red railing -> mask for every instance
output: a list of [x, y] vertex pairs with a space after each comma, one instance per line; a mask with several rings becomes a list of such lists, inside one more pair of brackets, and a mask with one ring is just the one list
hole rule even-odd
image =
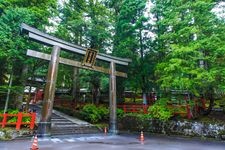
[[[142, 113], [147, 114], [148, 112], [148, 108], [152, 105], [135, 104], [120, 104], [122, 105], [117, 105], [117, 109], [118, 108], [122, 109], [125, 113]], [[173, 114], [176, 115], [180, 115], [189, 119], [193, 118], [192, 117], [190, 105], [176, 105], [168, 104], [168, 108], [172, 108], [177, 109]], [[54, 102], [54, 105], [57, 106], [63, 106], [72, 109], [72, 110], [77, 108], [79, 106], [83, 106], [86, 104], [84, 103], [72, 103], [74, 102], [58, 99], [57, 98]]]
[[122, 104], [124, 105], [117, 105], [118, 108], [123, 109], [124, 112], [127, 113], [131, 112], [132, 113], [142, 113], [147, 114], [148, 112], [149, 105], [144, 105], [140, 104], [130, 105]]
[[173, 114], [176, 115], [180, 115], [184, 117], [186, 116], [188, 119], [191, 119], [192, 117], [190, 106], [191, 105], [187, 104], [185, 105], [168, 105], [168, 108], [178, 109], [176, 110], [175, 110]]
[[[127, 113], [142, 113], [146, 114], [148, 113], [148, 109], [150, 106], [151, 105], [146, 105], [136, 104], [134, 105], [124, 104], [122, 105], [117, 105], [118, 108], [123, 109], [124, 112]], [[177, 108], [178, 110], [174, 112], [174, 115], [180, 115], [185, 116], [189, 119], [191, 119], [192, 115], [191, 114], [191, 110], [189, 105], [188, 104], [186, 105], [168, 105], [168, 108], [172, 108], [176, 109]], [[182, 110], [183, 108], [183, 111], [178, 111], [181, 110]]]
[[[20, 130], [22, 124], [23, 125], [30, 125], [30, 129], [34, 129], [36, 117], [36, 113], [35, 112], [29, 113], [24, 113], [20, 112], [17, 114], [10, 114], [4, 113], [6, 114], [0, 114], [0, 117], [3, 117], [2, 121], [0, 122], [0, 126], [1, 124], [3, 129], [6, 125], [16, 125], [16, 130]], [[15, 122], [7, 122], [8, 117], [17, 117], [17, 121]], [[30, 122], [22, 122], [23, 117], [28, 117], [32, 118], [30, 120]]]

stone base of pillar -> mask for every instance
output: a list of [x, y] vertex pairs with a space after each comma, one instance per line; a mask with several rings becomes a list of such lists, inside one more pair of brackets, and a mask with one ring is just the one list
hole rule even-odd
[[109, 129], [109, 134], [113, 135], [117, 135], [118, 134], [118, 130], [113, 130]]
[[50, 137], [51, 135], [51, 122], [39, 122], [38, 125], [37, 136], [40, 137]]
[[119, 134], [118, 133], [117, 126], [116, 122], [110, 122], [109, 125], [109, 133], [113, 135]]

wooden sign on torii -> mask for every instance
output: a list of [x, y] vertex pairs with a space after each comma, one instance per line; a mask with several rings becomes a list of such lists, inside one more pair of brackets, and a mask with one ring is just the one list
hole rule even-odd
[[[21, 31], [28, 34], [29, 38], [33, 39], [33, 40], [45, 45], [53, 47], [51, 55], [44, 53], [32, 50], [27, 49], [27, 55], [33, 57], [42, 59], [50, 61], [48, 71], [47, 80], [44, 93], [44, 97], [42, 111], [40, 123], [38, 125], [38, 134], [43, 137], [51, 135], [51, 118], [54, 100], [56, 83], [58, 68], [59, 63], [60, 63], [76, 67], [100, 72], [105, 73], [110, 75], [109, 97], [110, 113], [109, 132], [115, 135], [118, 131], [117, 129], [116, 104], [116, 76], [127, 77], [127, 74], [122, 72], [116, 71], [116, 64], [123, 65], [127, 65], [132, 61], [129, 59], [119, 58], [104, 54], [98, 53], [95, 54], [96, 59], [102, 60], [110, 63], [110, 69], [96, 66], [88, 59], [86, 62], [87, 64], [85, 65], [85, 60], [83, 63], [81, 62], [68, 59], [60, 57], [60, 50], [70, 51], [78, 54], [85, 55], [87, 48], [72, 44], [63, 40], [57, 38], [49, 35], [38, 30], [23, 23], [21, 26]], [[89, 60], [90, 62], [92, 64], [89, 64]]]

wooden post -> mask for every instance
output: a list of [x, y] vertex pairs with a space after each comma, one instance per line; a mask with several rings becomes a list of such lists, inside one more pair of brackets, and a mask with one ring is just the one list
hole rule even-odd
[[147, 105], [143, 105], [143, 110], [144, 114], [147, 114], [148, 112], [148, 106]]
[[124, 103], [123, 106], [124, 113], [126, 113], [126, 105]]
[[7, 122], [7, 114], [5, 112], [3, 115], [2, 128], [4, 128]]
[[44, 137], [52, 135], [51, 134], [51, 118], [53, 106], [54, 99], [55, 93], [55, 89], [57, 77], [58, 67], [59, 63], [60, 47], [56, 46], [54, 46], [51, 54], [51, 58], [48, 70], [48, 73], [47, 80], [45, 88], [43, 104], [42, 111], [41, 119], [39, 124], [38, 125], [38, 136]]
[[21, 127], [23, 115], [22, 112], [19, 112], [17, 118], [18, 116], [16, 126], [16, 130], [20, 130], [20, 125]]
[[118, 133], [117, 126], [117, 121], [116, 110], [117, 106], [116, 99], [116, 83], [115, 68], [115, 64], [116, 63], [112, 62], [110, 64], [110, 86], [109, 90], [110, 94], [109, 92], [110, 97], [109, 101], [110, 107], [110, 116], [109, 129], [109, 133], [113, 134], [117, 134]]
[[133, 113], [137, 111], [136, 110], [135, 105], [132, 105], [132, 111]]
[[192, 115], [191, 114], [190, 106], [188, 104], [186, 105], [187, 117], [189, 119], [191, 119]]

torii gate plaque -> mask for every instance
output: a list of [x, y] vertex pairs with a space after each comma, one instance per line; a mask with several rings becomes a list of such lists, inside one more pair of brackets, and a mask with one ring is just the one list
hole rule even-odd
[[[116, 76], [127, 77], [126, 73], [116, 71], [116, 64], [123, 65], [127, 65], [132, 61], [129, 59], [119, 58], [99, 53], [94, 56], [92, 52], [92, 55], [97, 59], [105, 61], [110, 63], [110, 69], [105, 68], [97, 66], [94, 66], [94, 62], [88, 59], [85, 65], [80, 62], [60, 57], [60, 50], [71, 51], [78, 54], [85, 55], [86, 51], [86, 48], [76, 45], [67, 42], [49, 35], [29, 26], [25, 24], [22, 24], [21, 27], [22, 32], [27, 33], [30, 38], [40, 43], [53, 47], [51, 55], [36, 51], [31, 50], [27, 50], [27, 55], [30, 56], [50, 61], [48, 71], [47, 81], [44, 93], [44, 97], [41, 118], [40, 122], [38, 125], [38, 135], [43, 137], [51, 135], [51, 118], [55, 92], [55, 88], [59, 63], [61, 63], [81, 68], [100, 72], [110, 74], [110, 80], [109, 93], [110, 97], [109, 101], [110, 109], [110, 113], [109, 132], [113, 134], [117, 134], [118, 130], [117, 131], [116, 103]], [[90, 66], [88, 65], [86, 64], [90, 64]]]

